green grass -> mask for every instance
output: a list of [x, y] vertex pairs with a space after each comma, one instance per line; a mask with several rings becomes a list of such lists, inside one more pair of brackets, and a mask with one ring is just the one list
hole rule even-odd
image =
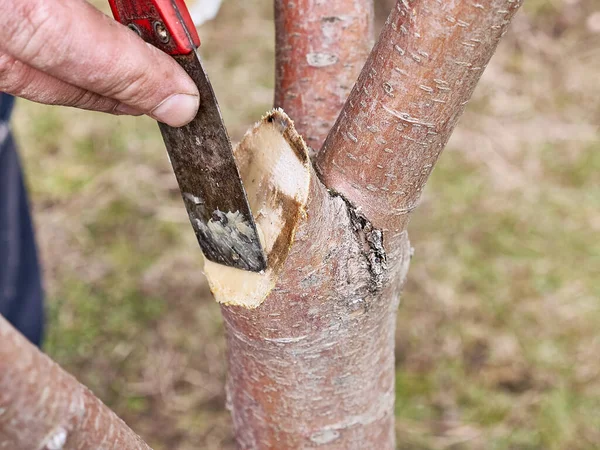
[[[584, 450], [600, 448], [600, 302], [600, 135], [600, 94], [597, 83], [599, 40], [586, 31], [585, 20], [595, 3], [587, 0], [576, 3], [528, 1], [495, 56], [454, 136], [434, 172], [409, 230], [416, 251], [398, 317], [396, 403], [398, 449]], [[15, 121], [32, 195], [48, 293], [49, 330], [45, 347], [49, 354], [91, 388], [156, 449], [233, 449], [230, 419], [224, 407], [225, 348], [219, 309], [206, 288], [189, 225], [155, 124], [149, 119], [118, 118], [20, 102]], [[218, 19], [201, 30], [207, 67], [212, 76], [230, 133], [236, 139], [271, 106], [273, 81], [273, 34], [270, 2], [243, 4], [229, 1]]]

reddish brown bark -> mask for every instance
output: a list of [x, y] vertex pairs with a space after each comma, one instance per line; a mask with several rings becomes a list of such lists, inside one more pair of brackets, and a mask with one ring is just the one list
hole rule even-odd
[[373, 43], [373, 0], [275, 0], [276, 48], [276, 76], [275, 107], [282, 107], [295, 122], [296, 127], [312, 149], [319, 150], [341, 109], [364, 64]]
[[263, 304], [254, 310], [237, 307], [222, 307], [229, 345], [228, 405], [232, 413], [237, 442], [241, 449], [285, 449], [314, 448], [351, 450], [368, 448], [389, 449], [394, 447], [393, 407], [394, 397], [394, 329], [401, 282], [408, 268], [410, 253], [406, 238], [386, 256], [382, 251], [380, 238], [364, 219], [358, 217], [342, 198], [331, 195], [313, 174], [307, 208], [307, 219], [300, 225], [284, 270], [275, 289]]
[[151, 450], [136, 434], [85, 387], [79, 383], [30, 343], [0, 315], [0, 448], [14, 450], [81, 450], [114, 448], [121, 450]]
[[[306, 219], [300, 225], [288, 259], [276, 286], [264, 303], [252, 311], [239, 307], [223, 307], [229, 350], [228, 405], [232, 412], [237, 441], [241, 449], [289, 449], [300, 448], [393, 450], [394, 446], [394, 331], [398, 298], [411, 255], [405, 225], [436, 160], [518, 4], [517, 0], [493, 0], [483, 5], [472, 1], [400, 0], [389, 17], [382, 34], [317, 162], [325, 184], [312, 176]], [[302, 122], [314, 120], [312, 110], [290, 102], [301, 128], [314, 132]], [[285, 85], [278, 82], [276, 98], [285, 98]]]
[[342, 193], [381, 229], [399, 234], [405, 228], [409, 213], [415, 208], [423, 187], [499, 41], [522, 0], [456, 1], [422, 0], [403, 0], [397, 2], [371, 55], [339, 118], [327, 139], [317, 161], [319, 171], [328, 187]]

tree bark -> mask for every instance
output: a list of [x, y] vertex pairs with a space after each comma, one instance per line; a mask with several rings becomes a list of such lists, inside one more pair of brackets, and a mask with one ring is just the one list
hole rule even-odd
[[[306, 448], [339, 449], [394, 449], [394, 337], [396, 312], [411, 253], [406, 231], [409, 213], [413, 210], [428, 177], [484, 69], [520, 2], [516, 0], [491, 0], [483, 4], [469, 1], [399, 0], [387, 21], [382, 33], [322, 150], [316, 159], [321, 181], [312, 170], [306, 212], [274, 289], [257, 309], [223, 306], [228, 345], [229, 373], [227, 388], [238, 446], [243, 449], [283, 449]], [[287, 71], [286, 83], [279, 81], [275, 98], [294, 115], [309, 142], [318, 142], [322, 129], [317, 125], [335, 109], [317, 105], [313, 116], [310, 88], [301, 88], [302, 69], [294, 71], [280, 48], [277, 65]], [[278, 43], [287, 41], [280, 34], [297, 33], [294, 26], [289, 24], [278, 30]], [[332, 74], [319, 72], [319, 84], [333, 83]], [[333, 47], [352, 46], [340, 37]], [[296, 86], [291, 96], [285, 91], [288, 86]], [[303, 52], [295, 59], [301, 65]]]
[[296, 128], [312, 149], [318, 151], [336, 119], [356, 80], [373, 44], [373, 0], [275, 0], [276, 50], [276, 74], [275, 107], [282, 107], [295, 122]]
[[14, 450], [81, 450], [113, 448], [123, 450], [151, 450], [148, 446], [119, 418], [87, 389], [29, 342], [8, 323], [1, 315], [0, 318], [0, 448]]
[[361, 448], [368, 444], [378, 449], [393, 448], [394, 356], [394, 328], [400, 284], [407, 270], [411, 252], [406, 239], [386, 254], [382, 246], [381, 234], [340, 196], [331, 195], [310, 168], [310, 186], [303, 217], [276, 286], [265, 300], [255, 310], [239, 306], [222, 306], [227, 335], [229, 366], [227, 390], [228, 406], [232, 413], [237, 442], [241, 449]]
[[390, 240], [405, 229], [409, 214], [416, 206], [424, 185], [494, 51], [522, 0], [490, 0], [483, 2], [460, 0], [451, 2], [435, 0], [404, 0], [397, 2], [342, 112], [327, 139], [317, 161], [320, 174], [326, 186], [340, 192], [386, 233], [391, 232]]

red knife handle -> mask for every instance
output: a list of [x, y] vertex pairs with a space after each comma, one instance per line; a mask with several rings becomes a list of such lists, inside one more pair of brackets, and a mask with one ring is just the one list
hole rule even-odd
[[189, 54], [200, 46], [200, 40], [197, 32], [188, 10], [183, 0], [108, 0], [113, 14], [116, 20], [139, 34], [143, 39], [172, 56]]

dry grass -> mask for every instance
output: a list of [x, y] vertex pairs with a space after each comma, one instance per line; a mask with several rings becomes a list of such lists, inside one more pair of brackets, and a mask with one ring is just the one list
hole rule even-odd
[[[600, 239], [600, 84], [600, 34], [593, 34], [596, 0], [529, 0], [515, 21], [488, 70], [433, 177], [410, 228], [416, 252], [399, 316], [398, 343], [397, 421], [399, 449], [600, 449], [600, 359]], [[46, 350], [110, 405], [156, 449], [233, 449], [229, 418], [224, 406], [224, 346], [219, 310], [206, 291], [194, 243], [156, 127], [149, 119], [117, 118], [20, 102], [14, 121], [29, 176], [49, 296], [50, 325]], [[217, 21], [202, 28], [205, 57], [231, 133], [235, 139], [272, 104], [273, 34], [269, 1], [227, 2]]]

